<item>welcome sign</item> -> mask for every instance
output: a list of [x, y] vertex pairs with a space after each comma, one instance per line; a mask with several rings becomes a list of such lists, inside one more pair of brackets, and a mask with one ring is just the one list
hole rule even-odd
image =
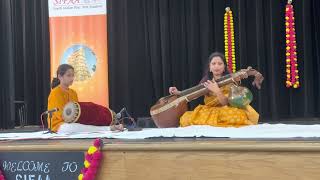
[[1, 168], [7, 180], [51, 180], [74, 179], [78, 179], [80, 171], [83, 167], [84, 157], [84, 152], [0, 152], [0, 160]]

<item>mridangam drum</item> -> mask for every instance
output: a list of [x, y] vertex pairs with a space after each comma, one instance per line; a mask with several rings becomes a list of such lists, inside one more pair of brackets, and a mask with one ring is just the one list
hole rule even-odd
[[87, 125], [106, 126], [110, 125], [113, 120], [114, 117], [115, 119], [115, 113], [111, 110], [103, 106], [90, 102], [68, 102], [64, 107], [62, 115], [63, 116], [63, 120], [67, 123], [78, 123]]

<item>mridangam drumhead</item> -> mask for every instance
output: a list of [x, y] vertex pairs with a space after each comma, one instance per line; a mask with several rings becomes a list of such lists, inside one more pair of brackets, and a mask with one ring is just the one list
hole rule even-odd
[[64, 106], [62, 115], [63, 119], [66, 123], [72, 123], [77, 122], [81, 114], [81, 109], [79, 103], [70, 101], [71, 102], [69, 102]]

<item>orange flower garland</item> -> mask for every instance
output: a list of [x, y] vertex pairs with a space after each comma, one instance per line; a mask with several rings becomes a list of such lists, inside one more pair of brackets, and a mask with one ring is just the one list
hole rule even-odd
[[292, 3], [292, 0], [288, 0], [288, 4], [286, 6], [285, 13], [285, 17], [286, 37], [286, 79], [287, 77], [286, 83], [286, 87], [290, 87], [297, 88], [300, 86], [299, 80], [298, 69], [297, 59], [296, 44], [296, 38], [294, 18], [294, 11]]
[[95, 177], [99, 167], [100, 161], [102, 158], [102, 154], [100, 151], [103, 144], [102, 140], [100, 139], [96, 139], [93, 144], [93, 146], [90, 146], [85, 156], [84, 166], [85, 166], [81, 171], [80, 175], [78, 176], [78, 180], [94, 180]]
[[229, 72], [234, 72], [236, 71], [235, 54], [234, 32], [234, 27], [232, 11], [231, 11], [230, 7], [227, 7], [224, 16], [224, 29], [225, 55], [228, 67]]
[[0, 168], [0, 180], [5, 180], [5, 178]]

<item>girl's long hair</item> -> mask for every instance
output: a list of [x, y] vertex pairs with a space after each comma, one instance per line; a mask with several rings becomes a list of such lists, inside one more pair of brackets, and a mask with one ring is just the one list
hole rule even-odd
[[58, 75], [62, 76], [70, 69], [74, 70], [74, 69], [71, 65], [67, 64], [62, 64], [58, 67], [57, 71], [55, 79], [54, 77], [51, 83], [51, 89], [55, 88], [56, 87], [60, 84], [60, 80], [58, 79]]

